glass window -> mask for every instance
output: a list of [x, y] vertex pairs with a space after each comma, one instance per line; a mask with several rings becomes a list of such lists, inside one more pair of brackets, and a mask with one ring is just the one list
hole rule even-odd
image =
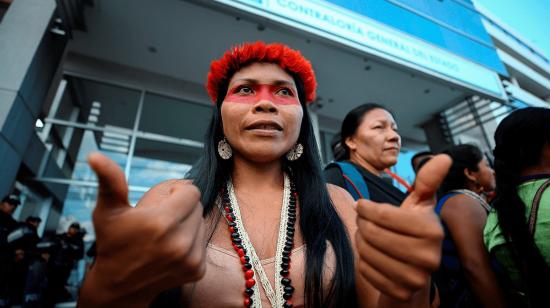
[[[128, 155], [128, 151], [130, 140], [130, 135], [123, 134], [115, 130], [97, 131], [88, 130], [60, 125], [53, 125], [46, 143], [50, 148], [51, 158], [55, 160], [58, 166], [61, 170], [65, 178], [83, 181], [96, 181], [95, 175], [87, 163], [87, 156], [93, 152], [100, 152], [115, 161], [123, 171], [125, 167]], [[58, 131], [71, 131], [71, 138], [64, 142], [58, 139]], [[46, 177], [52, 175], [44, 174]]]
[[86, 233], [85, 240], [88, 241], [96, 239], [92, 220], [92, 213], [96, 204], [97, 194], [98, 188], [94, 187], [75, 185], [69, 185], [67, 194], [65, 199], [62, 213], [57, 230], [58, 233], [66, 232], [72, 222], [79, 222], [82, 228], [86, 229]]
[[49, 113], [45, 124], [39, 128], [40, 134], [48, 150], [50, 157], [57, 165], [61, 173], [53, 170], [41, 176], [87, 181], [95, 181], [95, 176], [88, 166], [86, 160], [89, 153], [99, 150], [112, 159], [124, 170], [131, 141], [131, 135], [133, 130], [141, 95], [141, 91], [126, 88], [74, 77], [67, 76], [60, 84], [58, 91], [59, 100], [54, 100], [49, 108]]
[[77, 117], [69, 120], [84, 124], [90, 124], [101, 127], [133, 129], [141, 95], [140, 91], [83, 79], [68, 77], [68, 88], [57, 110], [54, 110], [56, 119], [68, 120], [69, 111], [77, 107], [80, 111]]
[[209, 124], [211, 118], [212, 110], [211, 106], [188, 102], [148, 92], [145, 96], [144, 104], [140, 121], [139, 130], [162, 135], [193, 140], [202, 142], [206, 130]]
[[130, 185], [141, 187], [151, 187], [165, 180], [172, 179], [181, 179], [198, 159], [202, 153], [202, 149], [178, 144], [156, 141], [138, 138], [136, 142], [135, 150], [131, 165], [129, 179]]
[[501, 120], [510, 112], [515, 108], [513, 106], [492, 101], [474, 96], [468, 100], [457, 105], [443, 112], [449, 131], [455, 144], [469, 143], [477, 146], [490, 157], [494, 146], [494, 133]]
[[333, 160], [334, 159], [334, 155], [331, 146], [331, 142], [334, 137], [336, 133], [325, 131], [321, 131], [320, 133], [322, 159], [323, 159], [325, 164]]

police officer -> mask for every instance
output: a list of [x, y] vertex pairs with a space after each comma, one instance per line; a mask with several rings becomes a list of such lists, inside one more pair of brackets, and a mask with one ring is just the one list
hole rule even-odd
[[35, 247], [38, 242], [39, 242], [40, 238], [38, 234], [38, 228], [42, 220], [38, 217], [34, 216], [29, 216], [25, 221], [25, 225], [32, 231], [32, 235], [30, 237], [30, 241], [31, 247]]
[[2, 203], [0, 205], [0, 233], [1, 235], [0, 240], [2, 245], [7, 244], [7, 238], [8, 234], [16, 228], [18, 224], [16, 220], [12, 216], [20, 202], [19, 195], [11, 194], [6, 196], [2, 199]]
[[83, 238], [85, 231], [81, 229], [79, 222], [74, 222], [69, 227], [66, 233], [64, 233], [58, 236], [58, 240], [60, 244], [60, 249], [54, 254], [50, 260], [50, 264], [52, 268], [48, 283], [50, 288], [49, 292], [53, 295], [56, 302], [66, 300], [70, 298], [70, 295], [66, 289], [65, 286], [72, 270], [75, 266], [78, 260], [82, 259], [84, 254], [84, 247]]
[[10, 306], [10, 282], [12, 274], [12, 266], [15, 261], [15, 251], [8, 243], [8, 236], [12, 231], [18, 227], [18, 223], [12, 216], [20, 202], [19, 196], [13, 194], [9, 194], [3, 198], [0, 204], [0, 307], [6, 307]]

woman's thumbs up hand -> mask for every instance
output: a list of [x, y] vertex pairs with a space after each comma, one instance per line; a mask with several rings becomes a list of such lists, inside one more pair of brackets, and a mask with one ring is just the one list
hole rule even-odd
[[97, 255], [95, 263], [88, 275], [82, 289], [79, 303], [79, 307], [108, 305], [125, 306], [147, 306], [157, 294], [169, 288], [200, 279], [205, 271], [205, 253], [206, 247], [203, 208], [200, 202], [200, 192], [190, 181], [174, 180], [164, 182], [150, 189], [141, 199], [135, 208], [131, 207], [128, 201], [128, 187], [123, 172], [113, 161], [98, 153], [93, 153], [88, 159], [91, 167], [97, 175], [99, 183], [97, 202], [93, 215], [97, 244]]
[[357, 204], [357, 222], [358, 230], [356, 234], [357, 249], [360, 257], [357, 264], [359, 273], [377, 289], [382, 293], [400, 301], [409, 301], [417, 291], [426, 287], [432, 272], [438, 268], [441, 256], [441, 247], [444, 234], [439, 220], [433, 209], [436, 202], [435, 195], [451, 165], [452, 161], [448, 155], [437, 155], [428, 162], [420, 171], [415, 182], [414, 189], [399, 207], [387, 204], [380, 204], [365, 200], [359, 200]]

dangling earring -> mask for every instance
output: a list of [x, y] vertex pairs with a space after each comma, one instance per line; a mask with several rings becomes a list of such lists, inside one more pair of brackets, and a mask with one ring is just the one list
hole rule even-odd
[[232, 149], [225, 137], [223, 139], [219, 141], [218, 146], [218, 153], [221, 158], [225, 160], [227, 160], [231, 158], [232, 156]]
[[303, 151], [304, 149], [302, 144], [298, 143], [297, 143], [287, 152], [286, 156], [287, 160], [291, 161], [295, 161], [300, 158], [303, 153]]

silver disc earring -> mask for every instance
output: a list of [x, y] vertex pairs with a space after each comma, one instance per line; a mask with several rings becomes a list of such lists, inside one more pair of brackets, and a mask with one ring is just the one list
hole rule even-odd
[[231, 158], [232, 156], [232, 149], [225, 137], [223, 139], [219, 141], [218, 146], [218, 153], [221, 158], [225, 160], [227, 160]]
[[294, 161], [300, 158], [303, 153], [303, 151], [304, 149], [302, 144], [298, 143], [297, 143], [287, 152], [286, 156], [287, 160], [292, 161]]

